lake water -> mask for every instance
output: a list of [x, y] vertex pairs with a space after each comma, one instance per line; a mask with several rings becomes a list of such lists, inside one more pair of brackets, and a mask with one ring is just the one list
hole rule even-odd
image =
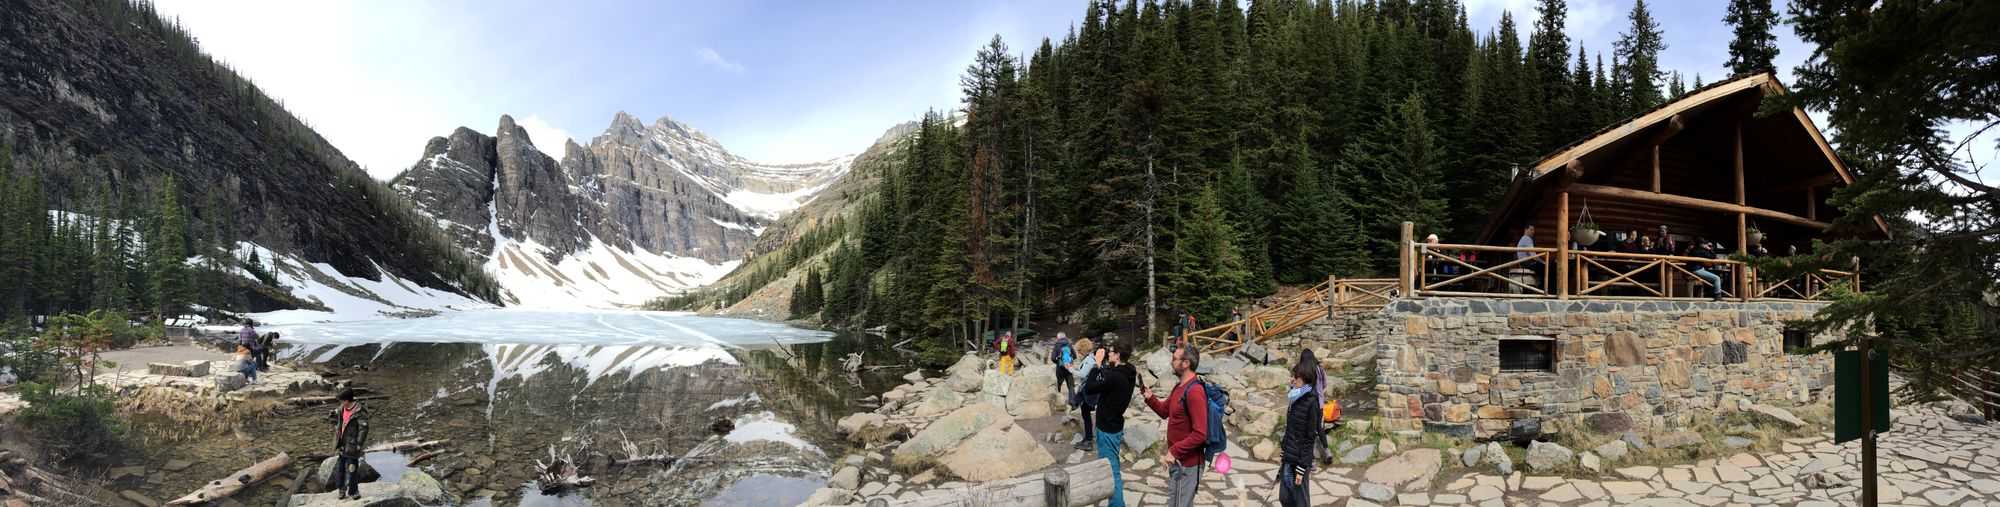
[[[885, 346], [865, 339], [757, 321], [654, 312], [604, 311], [545, 311], [502, 309], [449, 313], [431, 318], [302, 324], [268, 329], [282, 333], [283, 357], [324, 368], [387, 398], [368, 402], [376, 443], [413, 439], [451, 439], [450, 451], [422, 464], [468, 504], [521, 505], [792, 505], [823, 485], [844, 448], [833, 432], [834, 421], [846, 414], [871, 408], [864, 399], [893, 385], [905, 370], [881, 369], [861, 375], [839, 367], [848, 353]], [[569, 494], [545, 497], [531, 482], [537, 460], [548, 462], [554, 455], [576, 461], [598, 484]], [[312, 413], [261, 424], [252, 431], [262, 437], [309, 447], [324, 439], [325, 425]], [[386, 473], [398, 473], [412, 453], [369, 456]], [[640, 456], [671, 456], [672, 464], [618, 465]], [[893, 352], [869, 351], [869, 359], [896, 357]]]

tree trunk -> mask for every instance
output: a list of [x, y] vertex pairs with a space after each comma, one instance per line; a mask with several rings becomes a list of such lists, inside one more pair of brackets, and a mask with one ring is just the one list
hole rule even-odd
[[[1154, 185], [1153, 162], [1149, 152], [1146, 164], [1146, 173], [1145, 232], [1146, 278], [1147, 296], [1146, 307], [1142, 314], [1144, 316], [1146, 333], [1149, 337], [1158, 335], [1155, 328], [1155, 314], [1157, 307], [1155, 275], [1155, 263], [1153, 217], [1156, 197]], [[1163, 339], [1163, 345], [1167, 342]]]
[[222, 479], [215, 480], [195, 492], [168, 502], [164, 505], [172, 506], [189, 505], [207, 505], [231, 496], [245, 488], [259, 483], [284, 470], [294, 460], [287, 454], [282, 452], [275, 456], [250, 466]]

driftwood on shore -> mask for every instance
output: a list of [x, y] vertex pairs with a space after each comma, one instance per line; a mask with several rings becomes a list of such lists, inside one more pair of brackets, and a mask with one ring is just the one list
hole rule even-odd
[[[934, 490], [923, 496], [905, 499], [873, 498], [866, 504], [871, 507], [937, 507], [992, 506], [1020, 507], [1027, 506], [1082, 506], [1095, 505], [1110, 498], [1113, 486], [1110, 463], [1101, 458], [1038, 474], [939, 491]], [[1059, 496], [1050, 499], [1052, 493]]]
[[[288, 398], [286, 402], [291, 405], [301, 407], [311, 406], [332, 403], [338, 400], [336, 395], [313, 395]], [[390, 396], [377, 394], [378, 395], [366, 395], [356, 396], [356, 401], [364, 401], [386, 399]]]
[[245, 488], [262, 482], [282, 471], [293, 462], [293, 458], [281, 451], [278, 455], [236, 472], [224, 478], [213, 481], [192, 493], [165, 503], [169, 506], [186, 505], [206, 505], [231, 496]]
[[427, 449], [444, 445], [449, 443], [449, 439], [424, 441], [418, 440], [410, 440], [380, 444], [366, 448], [364, 452], [398, 452], [408, 450], [418, 450]]

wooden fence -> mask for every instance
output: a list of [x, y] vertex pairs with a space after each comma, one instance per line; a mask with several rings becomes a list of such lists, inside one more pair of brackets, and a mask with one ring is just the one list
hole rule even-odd
[[1398, 297], [1396, 279], [1330, 279], [1298, 293], [1272, 306], [1255, 311], [1241, 319], [1187, 333], [1187, 341], [1209, 353], [1228, 353], [1236, 351], [1246, 344], [1259, 342], [1294, 331], [1322, 318], [1327, 318], [1341, 312], [1372, 311], [1383, 307]]

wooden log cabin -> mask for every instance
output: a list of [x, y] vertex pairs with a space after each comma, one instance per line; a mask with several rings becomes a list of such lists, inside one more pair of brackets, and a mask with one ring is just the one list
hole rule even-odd
[[[1580, 218], [1592, 221], [1605, 237], [1634, 230], [1658, 240], [1659, 226], [1666, 226], [1679, 244], [1700, 237], [1724, 247], [1717, 254], [1748, 254], [1761, 232], [1761, 244], [1773, 254], [1810, 250], [1811, 240], [1824, 235], [1888, 234], [1879, 217], [1865, 230], [1830, 230], [1841, 211], [1827, 203], [1832, 190], [1852, 182], [1854, 178], [1804, 111], [1795, 107], [1759, 117], [1758, 110], [1766, 97], [1787, 93], [1772, 73], [1743, 75], [1706, 86], [1558, 150], [1516, 174], [1502, 201], [1478, 235], [1478, 244], [1492, 247], [1513, 247], [1527, 224], [1535, 225], [1534, 245], [1545, 248], [1539, 282], [1529, 281], [1528, 297], [1690, 297], [1704, 285], [1692, 273], [1704, 265], [1722, 274], [1734, 298], [1766, 298], [1817, 299], [1817, 291], [1804, 288], [1805, 282], [1760, 281], [1739, 262], [1710, 263], [1596, 252], [1572, 253], [1571, 230]], [[1437, 284], [1427, 285], [1426, 257], [1420, 245], [1407, 269], [1405, 293], [1451, 295]], [[1450, 261], [1439, 255], [1429, 255], [1430, 261]], [[1452, 267], [1453, 273], [1478, 267]], [[1499, 272], [1480, 276], [1499, 279]]]

